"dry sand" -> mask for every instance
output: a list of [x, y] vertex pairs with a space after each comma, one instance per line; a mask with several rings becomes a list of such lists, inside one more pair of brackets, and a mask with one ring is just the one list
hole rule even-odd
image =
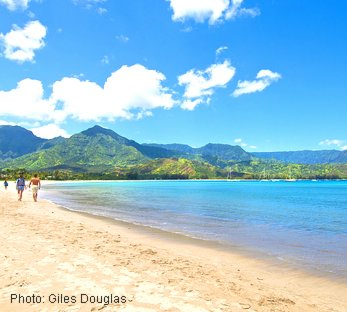
[[[235, 253], [219, 250], [206, 246], [200, 246], [191, 241], [140, 230], [136, 227], [65, 210], [49, 202], [41, 200], [35, 204], [28, 190], [24, 192], [23, 201], [18, 203], [14, 189], [0, 190], [0, 258], [0, 311], [185, 311], [189, 312], [202, 311], [336, 311], [347, 312], [347, 285], [257, 260]], [[97, 297], [102, 303], [92, 303]], [[113, 303], [106, 304], [111, 298]], [[18, 303], [23, 300], [27, 303]]]

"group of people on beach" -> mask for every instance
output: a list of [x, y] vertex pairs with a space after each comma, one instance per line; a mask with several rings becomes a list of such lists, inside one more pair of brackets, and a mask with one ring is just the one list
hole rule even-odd
[[[37, 174], [34, 174], [29, 183], [28, 187], [31, 188], [34, 201], [37, 202], [38, 192], [38, 191], [41, 187], [41, 183], [40, 179]], [[18, 201], [22, 200], [23, 193], [26, 188], [27, 188], [25, 179], [23, 175], [21, 173], [16, 181], [16, 188], [18, 195]], [[4, 184], [5, 190], [7, 190], [8, 184], [9, 186], [7, 179], [5, 179]]]

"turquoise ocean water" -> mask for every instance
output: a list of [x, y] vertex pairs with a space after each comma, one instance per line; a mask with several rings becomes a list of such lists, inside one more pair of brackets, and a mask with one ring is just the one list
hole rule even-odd
[[227, 246], [235, 247], [274, 258], [286, 264], [300, 267], [347, 280], [347, 181], [299, 181], [293, 182], [273, 181], [123, 181], [119, 182], [78, 182], [44, 185], [43, 197], [70, 209], [109, 217], [115, 219], [160, 229], [200, 239], [218, 242]]

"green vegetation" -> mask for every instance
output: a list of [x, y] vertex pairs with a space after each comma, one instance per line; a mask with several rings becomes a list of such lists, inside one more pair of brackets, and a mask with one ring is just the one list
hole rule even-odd
[[233, 178], [258, 179], [347, 179], [347, 165], [331, 164], [319, 164], [313, 165], [301, 164], [285, 163], [278, 161], [271, 160], [267, 161], [265, 160], [255, 159], [249, 162], [244, 162], [235, 164], [230, 167], [229, 175]]
[[[187, 145], [177, 144], [162, 145], [158, 144], [140, 144], [119, 135], [111, 130], [96, 126], [86, 130], [67, 139], [57, 138], [50, 140], [39, 139], [26, 129], [19, 127], [4, 126], [0, 128], [0, 156], [6, 154], [6, 159], [0, 157], [0, 174], [2, 178], [15, 179], [21, 171], [28, 177], [34, 172], [39, 172], [41, 178], [58, 180], [77, 179], [210, 179], [224, 179], [228, 177], [234, 179], [347, 179], [347, 151], [310, 151], [267, 153], [270, 155], [257, 155], [266, 157], [261, 159], [244, 151], [241, 147], [222, 144], [208, 144], [200, 148], [193, 148]], [[312, 163], [308, 164], [288, 162], [293, 159]], [[328, 161], [335, 158], [336, 163], [319, 163], [319, 161]], [[273, 159], [275, 156], [283, 161]], [[13, 143], [10, 138], [16, 138]], [[26, 149], [31, 146], [31, 150]]]
[[141, 163], [149, 159], [136, 149], [136, 148], [122, 144], [118, 142], [109, 136], [100, 134], [93, 136], [87, 136], [81, 133], [75, 135], [61, 143], [54, 146], [48, 149], [22, 156], [13, 160], [8, 161], [1, 166], [11, 169], [22, 167], [31, 171], [40, 170], [46, 170], [51, 171], [57, 169], [69, 169], [73, 171], [103, 171], [108, 170], [116, 166], [126, 166]]
[[[89, 168], [90, 170], [77, 170], [69, 168], [61, 168], [53, 170], [36, 170], [42, 179], [61, 180], [129, 180], [152, 179], [226, 179], [227, 177], [231, 179], [347, 179], [347, 164], [316, 165], [288, 164], [276, 161], [270, 161], [254, 160], [247, 162], [242, 162], [236, 163], [225, 169], [217, 167], [205, 162], [198, 161], [179, 158], [174, 158], [166, 159], [162, 158], [148, 161], [140, 164], [128, 166], [117, 166], [113, 167], [108, 170], [97, 170], [97, 168]], [[15, 179], [21, 171], [28, 178], [32, 175], [33, 171], [22, 168], [4, 169], [0, 172], [2, 178], [6, 177], [10, 179]]]

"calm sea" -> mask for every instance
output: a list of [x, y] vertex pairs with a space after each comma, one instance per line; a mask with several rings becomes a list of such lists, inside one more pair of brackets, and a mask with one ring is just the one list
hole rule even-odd
[[294, 182], [276, 181], [148, 181], [129, 181], [115, 182], [85, 182], [59, 183], [44, 186], [43, 197], [70, 209], [87, 212], [137, 224], [148, 226], [200, 239], [213, 241], [276, 258], [284, 263], [347, 279], [347, 181], [298, 181]]

